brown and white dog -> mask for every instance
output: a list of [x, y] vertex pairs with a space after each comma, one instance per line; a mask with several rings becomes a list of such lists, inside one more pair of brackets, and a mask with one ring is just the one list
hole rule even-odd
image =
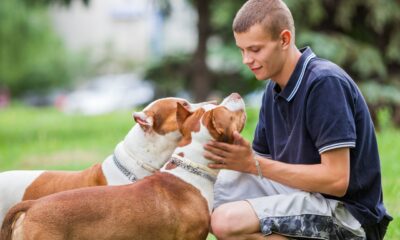
[[18, 240], [22, 239], [39, 240], [93, 239], [126, 240], [130, 239], [152, 240], [156, 239], [171, 240], [189, 240], [206, 239], [209, 231], [210, 212], [212, 204], [213, 185], [217, 173], [207, 167], [208, 160], [203, 157], [203, 145], [208, 141], [213, 139], [218, 141], [233, 142], [232, 132], [243, 130], [246, 117], [244, 109], [244, 102], [238, 94], [232, 94], [219, 105], [208, 105], [192, 113], [178, 105], [177, 120], [181, 124], [182, 142], [186, 145], [178, 148], [175, 153], [181, 157], [172, 157], [170, 162], [166, 164], [162, 171], [129, 185], [119, 186], [106, 186], [87, 188], [68, 191], [55, 194], [36, 200], [22, 202], [12, 208], [5, 218], [0, 235], [1, 240]]
[[183, 99], [177, 98], [164, 98], [155, 101], [147, 106], [143, 111], [134, 113], [133, 116], [137, 124], [129, 132], [123, 141], [116, 146], [114, 153], [107, 158], [100, 164], [96, 164], [88, 169], [81, 171], [9, 171], [0, 173], [0, 223], [2, 223], [5, 215], [12, 206], [23, 200], [37, 199], [50, 194], [62, 191], [84, 187], [106, 185], [121, 185], [131, 183], [137, 179], [140, 179], [151, 174], [155, 171], [160, 169], [171, 156], [182, 136], [176, 118], [178, 103], [183, 106], [191, 113], [206, 103], [192, 104]]

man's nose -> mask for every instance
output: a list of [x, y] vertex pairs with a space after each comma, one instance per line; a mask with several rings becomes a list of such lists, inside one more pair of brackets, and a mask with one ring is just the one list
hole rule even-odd
[[245, 51], [242, 55], [243, 64], [246, 64], [247, 65], [253, 62], [253, 58], [247, 53]]

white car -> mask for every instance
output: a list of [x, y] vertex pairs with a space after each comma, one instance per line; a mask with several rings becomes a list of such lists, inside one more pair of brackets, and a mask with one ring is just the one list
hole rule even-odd
[[96, 78], [84, 84], [75, 90], [61, 98], [57, 104], [58, 107], [63, 111], [67, 113], [76, 113], [88, 115], [94, 115], [108, 113], [117, 110], [128, 109], [132, 109], [137, 106], [151, 101], [154, 96], [154, 88], [149, 82], [144, 81], [134, 74], [124, 74], [120, 75], [107, 75]]

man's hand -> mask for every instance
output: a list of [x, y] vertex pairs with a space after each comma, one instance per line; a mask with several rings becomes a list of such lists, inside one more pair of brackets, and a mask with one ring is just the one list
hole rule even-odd
[[254, 173], [255, 165], [253, 159], [253, 152], [249, 142], [247, 141], [236, 131], [233, 136], [234, 136], [234, 143], [230, 144], [213, 141], [211, 141], [204, 145], [205, 152], [204, 157], [215, 162], [209, 165], [210, 168], [219, 169], [227, 169], [234, 170], [242, 172], [250, 173]]

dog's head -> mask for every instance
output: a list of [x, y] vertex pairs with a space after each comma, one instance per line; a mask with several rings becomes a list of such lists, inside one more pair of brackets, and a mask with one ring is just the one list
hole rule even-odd
[[196, 136], [197, 140], [204, 143], [211, 139], [228, 143], [233, 143], [233, 133], [236, 131], [240, 132], [243, 130], [246, 120], [245, 104], [240, 95], [236, 93], [233, 93], [225, 99], [220, 105], [206, 104], [197, 110], [193, 112], [188, 111], [185, 107], [180, 104], [178, 104], [177, 116], [178, 124], [182, 124], [180, 130], [183, 136], [179, 144], [180, 147], [190, 144], [192, 141], [192, 137]]
[[[149, 134], [156, 133], [159, 135], [165, 135], [172, 132], [178, 131], [179, 127], [182, 123], [178, 124], [177, 114], [178, 106], [188, 112], [192, 113], [199, 109], [204, 105], [210, 103], [208, 102], [199, 103], [195, 104], [191, 103], [184, 99], [180, 98], [163, 98], [153, 102], [146, 107], [140, 112], [134, 112], [133, 115], [134, 120], [138, 123], [144, 132]], [[180, 118], [179, 121], [185, 121], [187, 118]]]

